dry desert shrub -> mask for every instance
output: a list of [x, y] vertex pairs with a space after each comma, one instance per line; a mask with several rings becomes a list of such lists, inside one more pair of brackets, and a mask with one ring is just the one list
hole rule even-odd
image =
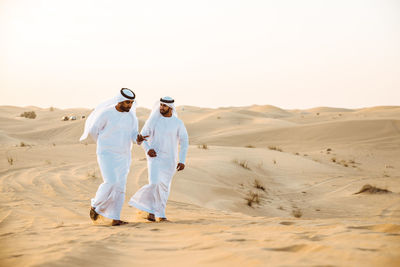
[[32, 145], [25, 143], [21, 141], [20, 143], [20, 147], [32, 147]]
[[303, 215], [300, 209], [295, 207], [292, 211], [292, 215], [297, 218], [299, 218]]
[[255, 179], [253, 183], [253, 185], [254, 187], [263, 191], [265, 191], [265, 188], [259, 180]]
[[374, 186], [369, 185], [371, 184], [366, 184], [357, 192], [353, 194], [357, 194], [365, 193], [374, 194], [379, 194], [392, 193], [392, 192], [386, 189], [382, 189]]
[[248, 148], [255, 148], [255, 146], [251, 145], [248, 145], [244, 147]]
[[260, 203], [259, 194], [251, 191], [249, 191], [245, 198], [246, 202], [247, 200], [247, 205], [250, 207], [252, 207], [254, 203], [258, 204]]
[[49, 110], [50, 111], [54, 111], [56, 109], [54, 107], [50, 107]]
[[23, 117], [31, 119], [35, 119], [36, 117], [36, 113], [33, 111], [29, 111], [31, 112], [25, 112], [20, 115], [20, 117]]
[[204, 150], [208, 149], [208, 148], [207, 144], [201, 144], [203, 145], [198, 145], [198, 148], [201, 149], [206, 149]]
[[89, 178], [96, 179], [97, 178], [95, 170], [94, 169], [87, 172], [87, 177]]
[[282, 152], [284, 151], [280, 148], [276, 146], [269, 146], [267, 147], [271, 150], [280, 151], [278, 152]]
[[10, 155], [9, 157], [8, 155], [7, 160], [10, 165], [13, 165], [14, 161], [14, 160]]
[[248, 162], [245, 160], [240, 161], [236, 159], [234, 161], [232, 161], [245, 169], [250, 170], [252, 169], [248, 166]]

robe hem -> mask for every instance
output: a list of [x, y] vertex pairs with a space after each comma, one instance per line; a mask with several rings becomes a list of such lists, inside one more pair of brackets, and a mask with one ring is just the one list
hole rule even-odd
[[[165, 216], [166, 215], [162, 215], [153, 211], [149, 209], [145, 208], [139, 204], [135, 201], [134, 200], [130, 200], [128, 203], [129, 205], [146, 212], [154, 214], [156, 217], [160, 218], [164, 218]], [[160, 215], [162, 216], [159, 216]]]
[[111, 218], [111, 216], [105, 215], [105, 213], [97, 211], [97, 208], [95, 208], [96, 213], [97, 213], [103, 216], [104, 217], [108, 218], [109, 219], [116, 220], [120, 220], [120, 216], [119, 218]]

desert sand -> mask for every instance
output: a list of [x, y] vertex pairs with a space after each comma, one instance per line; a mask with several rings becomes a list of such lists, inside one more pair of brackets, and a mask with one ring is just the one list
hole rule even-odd
[[[111, 227], [105, 217], [95, 224], [89, 218], [90, 201], [102, 180], [96, 160], [95, 145], [92, 141], [78, 143], [85, 120], [80, 116], [90, 114], [90, 109], [55, 109], [32, 107], [0, 106], [0, 266], [147, 266], [156, 265], [167, 266], [400, 266], [400, 106], [387, 106], [358, 109], [344, 109], [321, 107], [305, 110], [286, 110], [271, 106], [232, 107], [213, 109], [184, 106], [178, 107], [178, 113], [185, 123], [191, 138], [186, 170], [175, 175], [167, 208], [168, 222], [147, 222], [143, 214], [125, 204], [120, 218], [131, 222], [125, 226]], [[146, 160], [142, 148], [134, 145], [133, 159], [127, 185], [126, 200], [147, 182]], [[368, 184], [391, 192], [366, 192], [355, 194]], [[140, 108], [136, 110], [142, 126], [149, 113], [148, 109]], [[34, 111], [38, 115], [34, 120], [19, 116], [26, 111]], [[61, 121], [61, 116], [75, 115], [79, 118], [74, 121]]]

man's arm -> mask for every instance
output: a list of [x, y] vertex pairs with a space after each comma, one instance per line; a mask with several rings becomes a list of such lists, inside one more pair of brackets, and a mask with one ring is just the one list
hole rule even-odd
[[93, 140], [97, 142], [98, 137], [100, 132], [105, 128], [107, 124], [107, 119], [103, 112], [101, 115], [100, 113], [93, 125], [89, 131], [90, 136], [94, 139]]
[[[147, 138], [150, 137], [151, 137], [152, 132], [147, 126], [143, 127], [141, 131], [141, 135]], [[146, 138], [141, 144], [144, 149], [146, 153], [147, 155], [149, 151], [152, 150]], [[152, 157], [153, 157], [153, 155], [151, 151], [151, 153], [152, 155], [148, 155]]]
[[146, 141], [148, 136], [143, 136], [140, 134], [138, 129], [139, 129], [138, 119], [136, 118], [135, 117], [134, 128], [132, 132], [131, 141], [136, 144], [141, 145], [143, 141]]
[[177, 166], [177, 170], [180, 171], [184, 169], [185, 168], [185, 164], [187, 152], [189, 144], [189, 140], [188, 135], [186, 128], [182, 122], [179, 128], [178, 132], [178, 136], [180, 145], [179, 158], [179, 162]]

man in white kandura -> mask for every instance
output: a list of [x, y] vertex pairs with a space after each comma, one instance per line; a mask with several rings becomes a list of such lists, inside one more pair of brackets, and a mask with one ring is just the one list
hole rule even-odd
[[[150, 221], [155, 221], [155, 217], [159, 217], [161, 222], [166, 220], [165, 211], [166, 205], [170, 191], [171, 181], [176, 171], [182, 171], [185, 167], [185, 161], [189, 142], [187, 131], [182, 121], [178, 118], [173, 98], [167, 97], [162, 97], [155, 105], [149, 118], [146, 122], [141, 132], [142, 135], [149, 138], [149, 140], [144, 141], [142, 145], [147, 153], [148, 171], [148, 175], [149, 183], [138, 190], [130, 200], [128, 204], [149, 213], [147, 219]], [[178, 164], [178, 140], [180, 145], [179, 158]]]
[[135, 94], [129, 88], [122, 88], [117, 96], [97, 106], [87, 119], [84, 132], [79, 141], [81, 141], [87, 138], [89, 134], [97, 143], [97, 159], [104, 182], [99, 187], [95, 197], [91, 201], [90, 217], [93, 221], [97, 220], [99, 214], [105, 217], [112, 219], [112, 226], [125, 224], [128, 223], [120, 220], [120, 214], [124, 202], [125, 196], [126, 181], [130, 166], [131, 160], [131, 152], [132, 142], [140, 144], [147, 137], [142, 137], [138, 132], [138, 121], [136, 116], [135, 99]]

